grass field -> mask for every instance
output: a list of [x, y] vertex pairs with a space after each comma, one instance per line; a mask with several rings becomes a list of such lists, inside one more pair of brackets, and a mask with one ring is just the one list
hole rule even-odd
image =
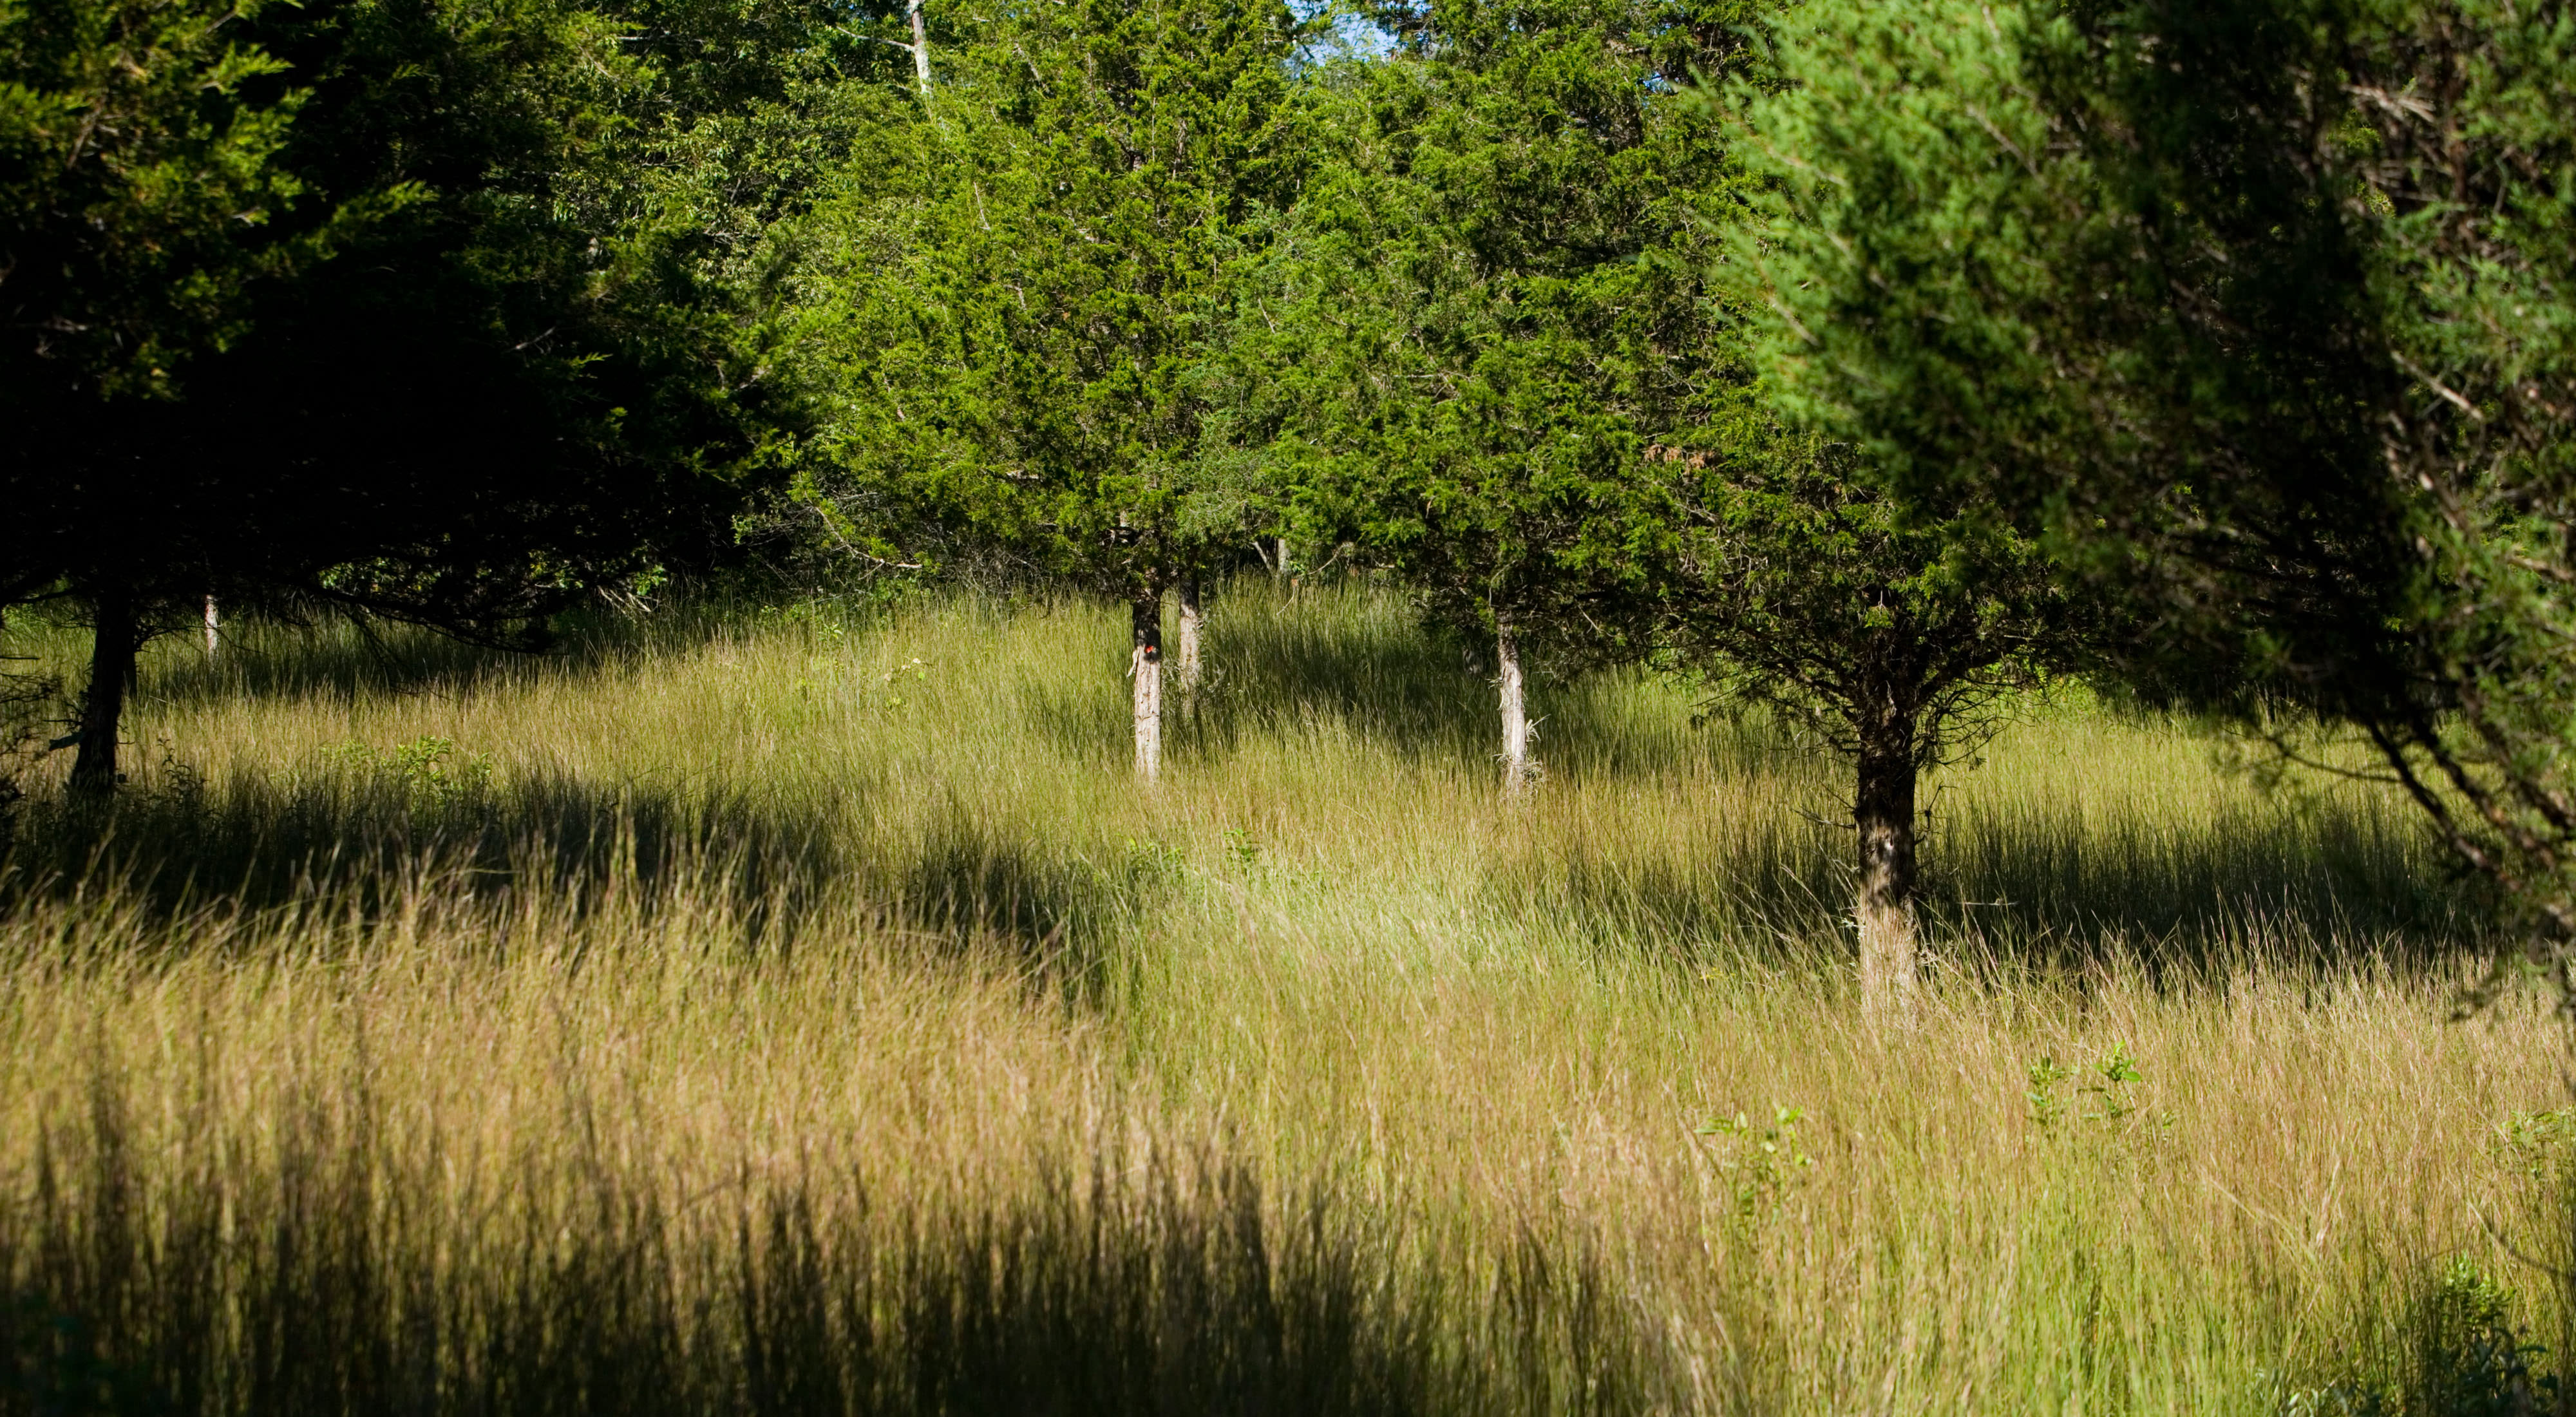
[[[1241, 584], [1216, 602], [1209, 683], [1174, 719], [1160, 788], [1127, 777], [1123, 613], [964, 599], [603, 619], [539, 660], [486, 655], [411, 636], [248, 628], [214, 667], [181, 641], [149, 652], [131, 728], [133, 777], [112, 820], [67, 811], [37, 767], [0, 892], [0, 1411], [2485, 1413], [2548, 1409], [2572, 1326], [2564, 1288], [2576, 1147], [2564, 1029], [2536, 990], [2448, 1022], [2477, 961], [2478, 919], [2402, 805], [2359, 783], [2258, 784], [2211, 738], [2068, 698], [2037, 705], [1931, 791], [1931, 995], [1907, 1027], [1863, 1030], [1846, 975], [1839, 767], [1758, 719], [1712, 719], [1667, 681], [1613, 674], [1537, 690], [1547, 782], [1522, 809], [1496, 800], [1489, 688], [1385, 596]], [[21, 620], [6, 647], [71, 670], [76, 633]]]

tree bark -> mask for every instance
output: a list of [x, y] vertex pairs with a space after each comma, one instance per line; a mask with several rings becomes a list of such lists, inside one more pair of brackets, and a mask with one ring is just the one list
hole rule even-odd
[[75, 795], [103, 798], [111, 794], [119, 778], [117, 759], [119, 727], [127, 686], [133, 676], [138, 646], [136, 611], [130, 594], [119, 589], [101, 593], [96, 599], [92, 663], [79, 721], [80, 742], [68, 784]]
[[218, 657], [220, 620], [216, 598], [210, 592], [204, 599], [203, 624], [205, 653], [211, 663]]
[[932, 86], [925, 18], [922, 7], [922, 0], [909, 0], [907, 10], [912, 39], [912, 51], [919, 95], [926, 101], [930, 94]]
[[1499, 673], [1499, 692], [1504, 748], [1504, 793], [1507, 798], [1517, 798], [1527, 790], [1533, 775], [1530, 745], [1532, 734], [1525, 703], [1525, 683], [1516, 634], [1509, 617], [1498, 615], [1496, 644]]
[[1854, 815], [1859, 837], [1860, 875], [1856, 914], [1859, 937], [1863, 1012], [1873, 1019], [1898, 1019], [1910, 1011], [1918, 982], [1918, 946], [1915, 910], [1917, 767], [1912, 719], [1892, 715], [1863, 729]]
[[1138, 594], [1131, 607], [1133, 646], [1131, 654], [1132, 703], [1135, 771], [1139, 777], [1150, 784], [1158, 779], [1161, 742], [1162, 664], [1160, 594], [1159, 590]]
[[1199, 683], [1202, 670], [1201, 650], [1203, 621], [1202, 592], [1200, 579], [1195, 574], [1182, 578], [1177, 588], [1178, 612], [1178, 640], [1175, 667], [1175, 685], [1184, 696], [1193, 694]]

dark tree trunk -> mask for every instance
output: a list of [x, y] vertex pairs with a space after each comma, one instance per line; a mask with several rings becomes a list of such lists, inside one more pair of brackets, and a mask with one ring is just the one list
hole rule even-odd
[[1859, 837], [1860, 875], [1856, 914], [1860, 944], [1861, 983], [1864, 1012], [1876, 1018], [1903, 1015], [1910, 1007], [1917, 983], [1917, 938], [1915, 912], [1917, 758], [1912, 716], [1887, 711], [1863, 726], [1854, 815]]
[[95, 627], [90, 677], [83, 699], [79, 725], [80, 743], [70, 778], [70, 789], [79, 796], [104, 797], [111, 794], [119, 778], [117, 757], [120, 723], [127, 686], [133, 676], [138, 645], [136, 611], [130, 594], [120, 589], [100, 593], [95, 602]]
[[1131, 653], [1132, 704], [1135, 772], [1149, 784], [1158, 778], [1161, 741], [1161, 593], [1156, 590], [1138, 594], [1131, 606], [1133, 646]]

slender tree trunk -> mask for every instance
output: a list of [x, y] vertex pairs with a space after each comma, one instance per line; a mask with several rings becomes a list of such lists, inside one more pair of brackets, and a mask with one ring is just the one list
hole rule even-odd
[[1534, 776], [1529, 744], [1533, 736], [1526, 711], [1524, 678], [1515, 629], [1508, 617], [1498, 615], [1496, 640], [1504, 753], [1504, 793], [1507, 798], [1517, 798], [1525, 792]]
[[203, 625], [205, 652], [208, 660], [212, 662], [218, 657], [220, 620], [216, 598], [210, 593], [204, 598]]
[[1856, 915], [1860, 947], [1862, 1003], [1865, 1016], [1890, 1020], [1909, 1013], [1917, 987], [1918, 948], [1915, 910], [1917, 770], [1912, 719], [1892, 716], [1863, 730], [1854, 813], [1859, 836], [1860, 876]]
[[1203, 622], [1202, 589], [1200, 579], [1194, 574], [1182, 578], [1177, 588], [1178, 612], [1178, 641], [1175, 668], [1175, 685], [1184, 696], [1192, 695], [1198, 686], [1202, 671], [1201, 651]]
[[907, 10], [912, 39], [912, 51], [919, 95], [926, 101], [930, 94], [932, 85], [925, 19], [921, 0], [909, 0]]
[[117, 760], [119, 727], [126, 690], [134, 671], [138, 643], [135, 608], [130, 594], [120, 588], [101, 593], [95, 603], [95, 626], [90, 677], [83, 699], [79, 725], [80, 741], [69, 784], [74, 794], [101, 799], [111, 795], [119, 777]]
[[1131, 657], [1132, 700], [1135, 772], [1148, 784], [1158, 779], [1161, 742], [1162, 665], [1160, 591], [1138, 594], [1131, 607], [1133, 646]]

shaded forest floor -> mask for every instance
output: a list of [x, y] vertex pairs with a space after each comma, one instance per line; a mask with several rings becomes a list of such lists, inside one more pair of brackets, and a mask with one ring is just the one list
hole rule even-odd
[[[1981, 755], [1930, 785], [1931, 996], [1909, 1028], [1867, 1033], [1849, 997], [1840, 769], [1761, 717], [1707, 717], [1685, 688], [1635, 673], [1537, 687], [1546, 783], [1524, 808], [1495, 800], [1491, 687], [1389, 597], [1243, 584], [1217, 599], [1205, 686], [1175, 712], [1160, 788], [1127, 777], [1123, 611], [960, 599], [604, 620], [544, 659], [493, 657], [411, 636], [251, 627], [213, 664], [176, 641], [146, 656], [125, 798], [107, 819], [60, 805], [60, 754], [28, 771], [0, 906], [0, 1411], [921, 1412], [2490, 1412], [2554, 1393], [2576, 1148], [2564, 1031], [2536, 991], [2452, 1023], [2481, 918], [2398, 801], [2365, 784], [2230, 769], [2218, 740], [2068, 696], [2027, 706]], [[76, 676], [77, 635], [22, 621], [6, 646]]]

